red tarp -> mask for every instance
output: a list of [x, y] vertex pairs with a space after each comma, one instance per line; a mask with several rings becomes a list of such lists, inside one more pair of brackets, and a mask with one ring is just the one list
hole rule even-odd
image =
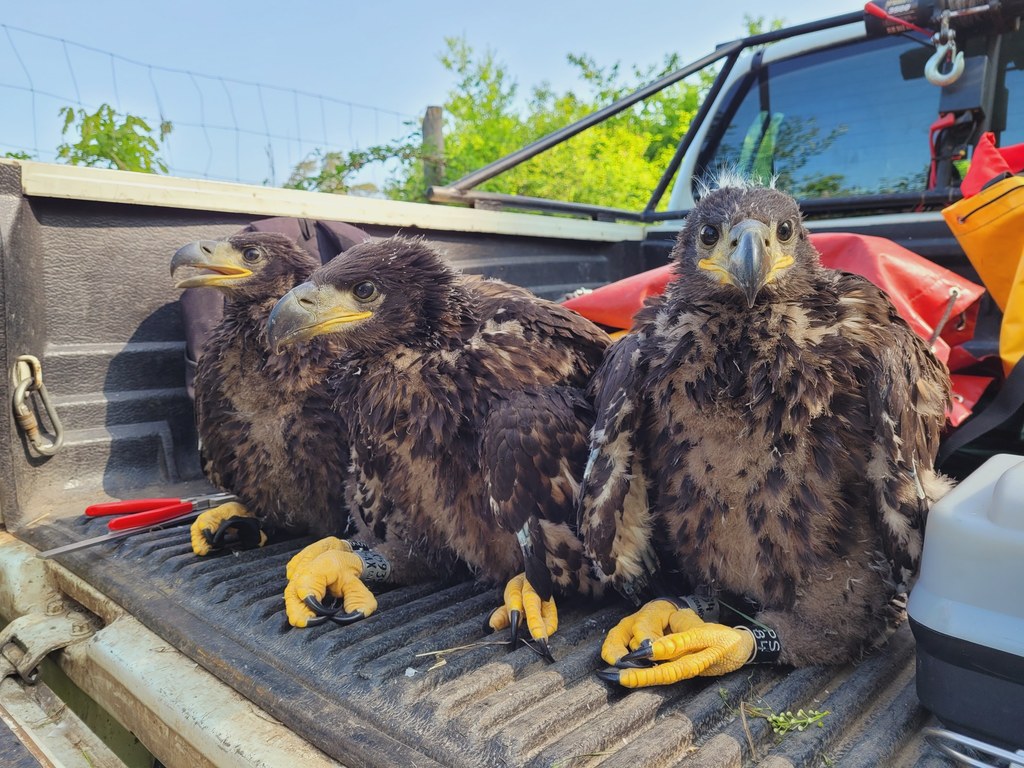
[[[978, 301], [985, 288], [923, 258], [887, 239], [846, 233], [818, 233], [809, 237], [821, 255], [823, 264], [828, 267], [862, 275], [887, 293], [901, 315], [922, 338], [929, 339], [946, 314], [955, 289], [959, 292], [933, 349], [939, 359], [948, 364], [965, 356], [950, 353], [973, 336]], [[628, 329], [636, 312], [646, 297], [661, 294], [673, 274], [671, 264], [617, 282], [565, 302], [566, 306], [597, 323], [614, 328]], [[965, 419], [991, 380], [985, 377], [953, 375], [954, 401], [949, 417], [955, 427]]]
[[961, 183], [961, 192], [966, 199], [980, 192], [984, 185], [1005, 173], [1019, 173], [1024, 171], [1024, 143], [1001, 148], [996, 146], [994, 134], [989, 132], [983, 134], [974, 151], [968, 173]]

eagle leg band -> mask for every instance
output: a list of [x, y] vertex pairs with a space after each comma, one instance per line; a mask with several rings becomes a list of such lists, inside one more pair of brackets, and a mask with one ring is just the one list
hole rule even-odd
[[754, 649], [751, 657], [747, 662], [748, 664], [757, 663], [777, 663], [781, 653], [781, 642], [777, 632], [767, 627], [759, 626], [748, 626], [746, 627], [737, 627], [750, 631], [754, 639]]
[[688, 608], [694, 611], [700, 619], [707, 623], [719, 623], [720, 619], [720, 609], [719, 602], [713, 598], [694, 595], [680, 597], [676, 603], [679, 608]]
[[386, 582], [390, 579], [392, 568], [390, 561], [382, 554], [357, 541], [351, 541], [352, 550], [362, 562], [363, 570], [360, 577], [363, 582], [374, 582], [379, 583]]

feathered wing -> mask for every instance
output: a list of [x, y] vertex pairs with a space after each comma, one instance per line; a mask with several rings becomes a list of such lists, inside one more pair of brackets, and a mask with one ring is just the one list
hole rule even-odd
[[580, 390], [566, 387], [551, 387], [539, 390], [510, 393], [492, 406], [481, 436], [481, 467], [491, 514], [500, 528], [516, 535], [523, 553], [526, 577], [544, 600], [551, 598], [554, 582], [575, 592], [586, 572], [583, 550], [572, 525], [578, 489], [578, 481], [586, 456], [589, 429], [593, 421], [593, 412]]
[[638, 440], [638, 431], [643, 427], [645, 403], [640, 390], [641, 374], [638, 369], [640, 337], [631, 333], [613, 344], [591, 382], [590, 390], [597, 417], [591, 433], [590, 451], [580, 490], [579, 524], [588, 554], [617, 588], [631, 595], [641, 590], [656, 565], [651, 539], [652, 515], [642, 447]]
[[875, 500], [871, 507], [875, 528], [880, 532], [884, 553], [892, 569], [893, 582], [901, 589], [908, 588], [920, 558], [925, 520], [929, 507], [949, 489], [951, 483], [933, 468], [951, 392], [947, 370], [900, 316], [884, 293], [861, 277], [843, 275], [839, 281], [840, 301], [859, 308], [843, 319], [840, 333], [861, 343], [867, 380], [862, 381], [867, 402], [868, 426], [873, 438], [867, 458], [866, 477]]
[[245, 433], [245, 424], [234, 418], [234, 410], [225, 392], [224, 372], [216, 365], [222, 358], [220, 352], [224, 342], [215, 336], [208, 344], [198, 363], [195, 379], [195, 420], [200, 442], [200, 459], [203, 472], [212, 484], [221, 489], [238, 493], [237, 466], [233, 459], [233, 441], [238, 440]]
[[610, 340], [606, 333], [574, 311], [553, 302], [541, 299], [525, 289], [495, 280], [476, 280], [469, 282], [480, 305], [481, 317], [488, 321], [481, 330], [484, 335], [501, 332], [504, 323], [513, 323], [517, 326], [514, 332], [521, 333], [526, 343], [543, 345], [543, 355], [531, 355], [534, 360], [549, 369], [548, 373], [556, 383], [584, 387], [599, 364]]

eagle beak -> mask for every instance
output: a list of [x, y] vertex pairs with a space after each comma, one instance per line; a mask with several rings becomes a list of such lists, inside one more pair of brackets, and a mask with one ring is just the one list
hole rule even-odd
[[190, 267], [207, 271], [186, 278], [177, 282], [174, 286], [179, 289], [209, 286], [213, 287], [252, 275], [252, 270], [242, 266], [242, 254], [225, 241], [202, 240], [185, 245], [175, 253], [171, 262], [171, 277], [179, 268]]
[[320, 335], [333, 332], [345, 326], [371, 317], [373, 313], [357, 306], [349, 293], [338, 290], [330, 285], [317, 285], [307, 282], [292, 289], [277, 302], [268, 319], [267, 331], [270, 348], [279, 353], [282, 347], [305, 341]]
[[749, 307], [753, 307], [758, 293], [768, 281], [774, 261], [773, 252], [778, 247], [773, 241], [769, 227], [761, 221], [747, 219], [731, 228], [728, 237], [728, 246], [731, 250], [728, 257], [727, 271], [733, 282], [741, 291], [746, 299]]

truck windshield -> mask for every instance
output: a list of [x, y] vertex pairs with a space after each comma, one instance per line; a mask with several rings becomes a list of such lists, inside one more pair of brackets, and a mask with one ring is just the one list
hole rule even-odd
[[921, 45], [900, 37], [859, 42], [772, 63], [739, 81], [719, 118], [728, 121], [724, 131], [711, 130], [718, 143], [702, 148], [700, 163], [705, 174], [725, 167], [763, 179], [777, 175], [779, 187], [803, 199], [926, 190], [930, 160], [929, 127], [937, 120], [940, 90], [921, 77], [902, 77], [900, 55]]

